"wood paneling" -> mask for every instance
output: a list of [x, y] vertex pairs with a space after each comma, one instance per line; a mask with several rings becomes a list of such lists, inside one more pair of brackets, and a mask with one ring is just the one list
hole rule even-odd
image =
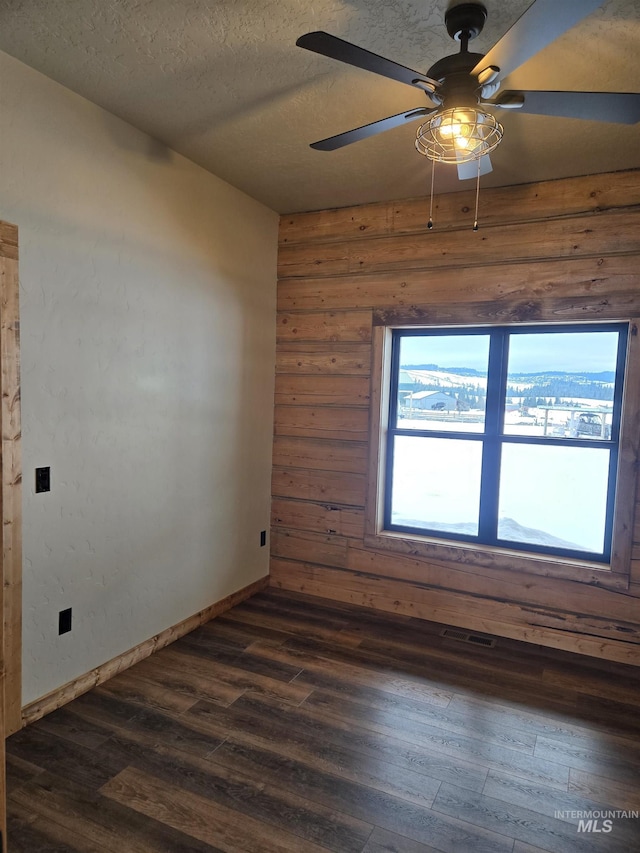
[[272, 501], [271, 514], [272, 526], [298, 530], [317, 532], [332, 533], [361, 540], [364, 532], [364, 512], [361, 510], [334, 504], [315, 503], [307, 500], [293, 500], [274, 497]]
[[360, 309], [378, 306], [403, 307], [425, 303], [462, 303], [548, 296], [561, 286], [564, 296], [608, 296], [614, 293], [635, 292], [639, 256], [637, 249], [634, 253], [618, 256], [542, 260], [528, 263], [501, 263], [489, 268], [471, 266], [452, 269], [406, 270], [322, 278], [311, 277], [280, 281], [278, 288], [278, 306], [281, 311], [299, 311], [321, 310], [330, 305], [340, 309]]
[[341, 344], [319, 343], [313, 345], [301, 343], [283, 343], [278, 345], [276, 360], [276, 374], [309, 375], [348, 375], [369, 376], [370, 370], [370, 346], [361, 344]]
[[370, 397], [368, 377], [333, 376], [317, 377], [311, 387], [305, 376], [277, 374], [275, 385], [275, 405], [327, 405], [350, 406], [368, 406]]
[[457, 563], [429, 561], [388, 553], [380, 553], [354, 544], [349, 550], [348, 568], [356, 572], [363, 572], [448, 590], [458, 590], [484, 597], [495, 598], [495, 585], [499, 584], [501, 591], [501, 599], [509, 601], [520, 601], [524, 604], [558, 609], [558, 596], [567, 601], [561, 610], [568, 613], [570, 606], [574, 615], [587, 615], [600, 616], [603, 608], [610, 618], [627, 624], [627, 632], [632, 635], [638, 633], [634, 625], [637, 614], [637, 600], [626, 590], [602, 590], [596, 598], [590, 584], [576, 584], [568, 580], [548, 577], [507, 570], [490, 565], [487, 561], [481, 566], [470, 564], [462, 561]]
[[371, 322], [370, 311], [332, 311], [330, 312], [318, 312], [306, 315], [298, 313], [294, 314], [279, 313], [277, 321], [277, 340], [286, 342], [297, 341], [318, 342], [316, 341], [354, 342], [370, 340], [371, 330]]
[[294, 436], [363, 441], [367, 439], [368, 431], [368, 410], [362, 409], [341, 407], [303, 406], [276, 406], [274, 418], [275, 435], [282, 436]]
[[503, 263], [506, 258], [523, 262], [551, 258], [607, 256], [638, 252], [637, 232], [640, 227], [640, 209], [628, 208], [588, 216], [580, 215], [563, 218], [487, 226], [461, 240], [461, 232], [436, 231], [334, 243], [303, 244], [280, 247], [278, 273], [281, 278], [340, 275], [392, 270], [425, 269], [468, 266], [470, 260], [478, 267]]
[[[479, 232], [471, 232], [472, 193], [466, 192], [436, 198], [435, 229], [425, 231], [426, 199], [420, 199], [281, 217], [280, 230], [278, 381], [274, 452], [274, 551], [271, 581], [285, 588], [378, 609], [413, 615], [616, 660], [640, 663], [640, 508], [636, 505], [630, 577], [587, 569], [576, 582], [574, 566], [564, 570], [540, 560], [533, 575], [517, 555], [457, 561], [445, 547], [440, 555], [380, 550], [375, 537], [361, 535], [361, 508], [373, 485], [361, 466], [377, 436], [376, 416], [366, 419], [365, 385], [342, 380], [373, 375], [370, 341], [377, 324], [542, 322], [640, 316], [640, 170], [483, 191]], [[629, 423], [623, 454], [624, 471], [636, 469], [638, 425]], [[634, 498], [631, 477], [619, 523], [630, 527]], [[321, 546], [307, 535], [329, 534]], [[630, 395], [637, 393], [637, 380], [631, 375]], [[373, 398], [371, 412], [379, 410], [380, 401]], [[342, 541], [346, 541], [346, 565], [343, 561]], [[356, 516], [341, 515], [351, 506]]]
[[373, 325], [416, 325], [429, 324], [440, 325], [497, 324], [593, 321], [635, 317], [640, 307], [640, 297], [637, 291], [633, 293], [614, 294], [596, 299], [592, 297], [579, 297], [544, 299], [523, 299], [500, 302], [467, 303], [456, 305], [444, 305], [414, 306], [408, 309], [379, 309], [373, 312]]
[[277, 466], [329, 470], [333, 472], [346, 472], [360, 474], [366, 473], [367, 467], [367, 444], [352, 442], [346, 443], [332, 440], [283, 436], [276, 436], [274, 440], [273, 453], [273, 464]]
[[274, 467], [272, 475], [272, 492], [274, 496], [320, 501], [327, 501], [360, 507], [364, 507], [366, 482], [365, 475], [339, 472], [296, 469], [287, 469]]
[[324, 566], [331, 566], [341, 568], [346, 568], [347, 560], [347, 539], [333, 534], [323, 534], [304, 531], [286, 531], [275, 528], [272, 533], [272, 554], [276, 557], [294, 560], [310, 559]]
[[[640, 171], [589, 176], [507, 188], [483, 189], [481, 222], [485, 225], [499, 225], [516, 220], [524, 221], [591, 213], [637, 205], [640, 194]], [[285, 216], [281, 217], [279, 237], [281, 245], [373, 237], [407, 233], [424, 232], [429, 202], [422, 197], [407, 200]], [[473, 190], [453, 194], [436, 196], [434, 205], [436, 229], [466, 229], [470, 227], [475, 200]]]

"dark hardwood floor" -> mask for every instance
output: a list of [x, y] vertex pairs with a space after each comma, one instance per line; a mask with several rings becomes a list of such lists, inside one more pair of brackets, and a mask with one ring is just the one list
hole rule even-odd
[[[502, 639], [491, 649], [440, 637], [441, 626], [269, 589], [8, 739], [9, 853], [122, 853], [208, 851], [394, 853], [543, 853], [640, 852], [640, 819], [627, 814], [640, 808], [640, 670]], [[628, 813], [608, 819], [608, 810]]]

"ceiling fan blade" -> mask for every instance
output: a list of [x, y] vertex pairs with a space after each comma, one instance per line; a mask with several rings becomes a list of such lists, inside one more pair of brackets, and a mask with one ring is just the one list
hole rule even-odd
[[353, 44], [322, 31], [315, 31], [302, 36], [296, 41], [296, 45], [325, 56], [406, 84], [415, 86], [423, 91], [432, 92], [440, 85], [439, 81], [432, 80], [425, 75], [405, 67]]
[[524, 113], [628, 124], [634, 124], [640, 120], [640, 94], [630, 93], [582, 92], [544, 91], [526, 91], [522, 92], [504, 91], [495, 102], [495, 105], [518, 109]]
[[[459, 180], [475, 179], [478, 175], [478, 161], [467, 161], [462, 163], [458, 163], [457, 166]], [[493, 167], [490, 159], [490, 155], [486, 154], [481, 157], [479, 161], [480, 165], [480, 176], [490, 173]]]
[[436, 109], [420, 108], [414, 110], [398, 114], [313, 143], [309, 146], [317, 150], [332, 151], [361, 140], [417, 119], [436, 111]]
[[603, 4], [604, 0], [536, 0], [473, 69], [472, 74], [477, 75], [490, 66], [497, 66], [500, 70], [498, 79], [503, 79], [526, 61]]

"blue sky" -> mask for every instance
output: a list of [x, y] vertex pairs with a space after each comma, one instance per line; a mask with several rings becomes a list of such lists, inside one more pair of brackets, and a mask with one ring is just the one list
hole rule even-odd
[[[528, 373], [548, 371], [589, 372], [615, 371], [617, 351], [617, 332], [582, 332], [512, 335], [509, 358], [509, 373]], [[463, 336], [453, 335], [440, 335], [427, 338], [409, 337], [402, 339], [401, 365], [427, 363], [437, 364], [441, 367], [462, 367], [471, 368], [484, 372], [487, 366], [489, 338], [485, 334]]]

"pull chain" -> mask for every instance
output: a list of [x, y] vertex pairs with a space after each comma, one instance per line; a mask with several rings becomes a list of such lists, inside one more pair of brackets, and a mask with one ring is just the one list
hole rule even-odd
[[480, 157], [477, 161], [478, 166], [477, 171], [476, 191], [475, 208], [475, 214], [473, 227], [473, 231], [478, 231], [478, 216], [479, 194], [479, 186], [481, 166], [480, 163]]
[[429, 219], [427, 225], [428, 229], [433, 229], [433, 216], [432, 218], [433, 210], [434, 181], [435, 169], [435, 160], [431, 160], [432, 164], [431, 183], [430, 198], [430, 202]]

